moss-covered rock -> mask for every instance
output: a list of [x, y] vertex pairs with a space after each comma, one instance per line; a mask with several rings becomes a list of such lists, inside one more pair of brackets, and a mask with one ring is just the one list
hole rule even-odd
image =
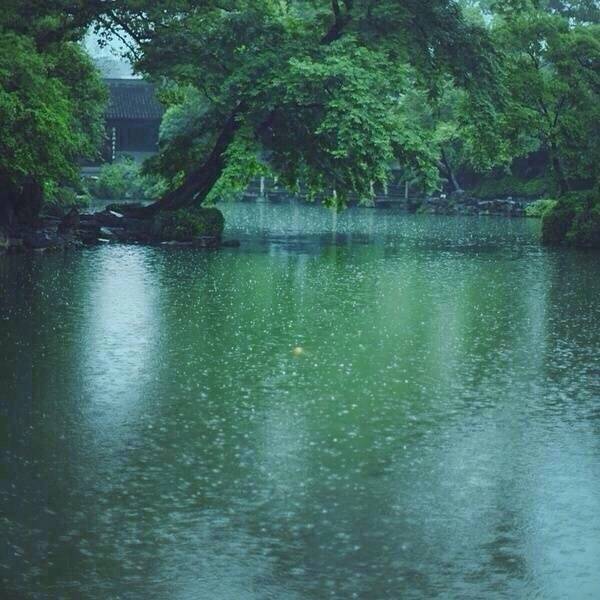
[[154, 234], [163, 241], [192, 241], [199, 238], [208, 237], [220, 239], [224, 228], [224, 217], [220, 210], [214, 207], [183, 209], [175, 211], [166, 211], [154, 216]]
[[541, 233], [542, 243], [546, 245], [559, 245], [563, 243], [575, 217], [575, 213], [574, 209], [561, 203], [558, 203], [553, 209], [543, 215]]
[[600, 248], [600, 201], [594, 208], [584, 210], [575, 216], [570, 229], [567, 234], [566, 239], [569, 244], [577, 247]]
[[576, 192], [567, 194], [561, 197], [554, 207], [547, 211], [542, 218], [542, 242], [547, 245], [556, 245], [565, 244], [577, 247], [587, 247], [600, 248], [600, 192]]

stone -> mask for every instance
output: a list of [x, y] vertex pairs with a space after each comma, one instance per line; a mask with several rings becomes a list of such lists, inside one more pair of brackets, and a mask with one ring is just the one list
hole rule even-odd
[[100, 227], [99, 232], [99, 237], [106, 240], [113, 240], [118, 239], [118, 236], [115, 230], [111, 228], [107, 227]]
[[132, 202], [128, 203], [115, 203], [107, 205], [105, 210], [110, 212], [119, 213], [123, 215], [128, 214], [128, 212], [137, 210], [142, 209], [144, 205], [138, 202], [137, 203]]
[[46, 230], [29, 230], [23, 236], [23, 245], [28, 248], [33, 249], [44, 249], [52, 247], [56, 247], [64, 245], [64, 242], [53, 232]]
[[107, 210], [100, 212], [96, 213], [93, 215], [98, 223], [102, 226], [106, 226], [109, 227], [114, 226], [118, 227], [122, 226], [123, 215], [114, 211]]
[[223, 247], [236, 248], [241, 246], [241, 244], [240, 240], [234, 239], [230, 239], [232, 240], [226, 240], [221, 242], [221, 246]]
[[161, 242], [161, 246], [183, 247], [191, 247], [195, 244], [194, 243], [190, 241], [182, 241], [170, 240], [172, 241], [167, 241]]
[[201, 236], [193, 240], [195, 246], [202, 248], [209, 248], [211, 249], [218, 248], [220, 244], [220, 239], [215, 236]]
[[79, 228], [80, 222], [80, 218], [79, 213], [74, 206], [64, 217], [60, 222], [57, 229], [59, 233], [71, 231]]

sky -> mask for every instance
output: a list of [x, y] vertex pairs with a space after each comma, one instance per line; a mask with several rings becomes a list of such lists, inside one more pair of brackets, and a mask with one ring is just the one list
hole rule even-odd
[[91, 31], [84, 40], [84, 46], [95, 62], [104, 77], [111, 78], [127, 78], [136, 77], [132, 71], [131, 64], [122, 57], [123, 46], [115, 40], [111, 41], [104, 47], [100, 46], [98, 36]]

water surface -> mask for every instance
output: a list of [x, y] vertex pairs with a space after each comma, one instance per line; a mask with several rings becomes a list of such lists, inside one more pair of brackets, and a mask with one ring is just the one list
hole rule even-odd
[[242, 239], [242, 248], [218, 251], [109, 245], [71, 253], [0, 258], [0, 432], [2, 444], [0, 495], [0, 586], [9, 598], [286, 599], [600, 598], [600, 258], [598, 254], [544, 249], [537, 244], [537, 221], [494, 218], [407, 216], [392, 211], [359, 209], [336, 215], [314, 206], [225, 205], [230, 236]]

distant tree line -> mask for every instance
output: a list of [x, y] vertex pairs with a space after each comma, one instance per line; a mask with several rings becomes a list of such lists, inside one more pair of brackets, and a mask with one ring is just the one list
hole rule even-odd
[[[75, 158], [93, 154], [101, 141], [104, 94], [99, 78], [78, 43], [91, 26], [106, 39], [117, 37], [125, 44], [137, 71], [154, 80], [168, 109], [162, 128], [161, 152], [146, 168], [163, 176], [166, 192], [145, 210], [146, 214], [187, 207], [231, 193], [259, 174], [272, 174], [293, 190], [297, 185], [332, 204], [343, 205], [350, 194], [368, 198], [374, 183], [385, 183], [393, 166], [399, 165], [426, 189], [438, 189], [442, 180], [454, 190], [461, 189], [460, 172], [509, 169], [516, 159], [534, 155], [546, 157], [554, 193], [560, 197], [597, 186], [600, 160], [600, 11], [595, 0], [566, 1], [558, 0], [259, 0], [117, 0], [67, 1], [8, 0], [0, 17], [0, 171], [4, 219], [33, 214], [45, 190], [76, 178]], [[573, 213], [595, 210], [594, 200], [579, 201]]]

